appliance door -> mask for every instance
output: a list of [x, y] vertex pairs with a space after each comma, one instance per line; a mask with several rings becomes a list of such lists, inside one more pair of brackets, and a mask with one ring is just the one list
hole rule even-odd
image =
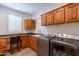
[[45, 38], [39, 38], [37, 41], [37, 55], [40, 56], [48, 56], [49, 54], [49, 40]]
[[78, 55], [76, 53], [78, 49], [76, 45], [71, 44], [59, 41], [57, 41], [51, 40], [50, 43], [51, 46], [50, 51], [51, 51], [50, 55], [53, 56], [51, 55], [58, 56], [65, 56], [74, 55], [72, 56]]

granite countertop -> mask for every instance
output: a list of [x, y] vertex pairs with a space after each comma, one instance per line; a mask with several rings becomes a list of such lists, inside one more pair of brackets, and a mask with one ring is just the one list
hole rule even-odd
[[1, 32], [0, 37], [5, 37], [3, 36], [7, 37], [14, 36], [18, 36], [29, 35], [36, 37], [41, 36], [39, 35], [43, 35], [39, 33], [2, 33]]
[[[44, 34], [37, 33], [25, 32], [27, 33], [22, 32], [24, 33], [0, 33], [0, 37], [9, 36], [9, 37], [12, 36], [19, 36], [26, 35], [30, 35], [34, 37], [38, 37]], [[57, 37], [66, 38], [70, 39], [74, 39], [79, 40], [79, 36], [77, 35], [64, 34], [58, 34]]]

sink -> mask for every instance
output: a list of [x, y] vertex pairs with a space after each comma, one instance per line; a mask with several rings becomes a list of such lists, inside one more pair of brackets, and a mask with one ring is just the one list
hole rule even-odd
[[36, 33], [28, 33], [26, 34], [37, 35], [42, 35], [44, 34]]
[[34, 37], [39, 37], [43, 35], [30, 35]]
[[54, 35], [50, 36], [48, 35], [43, 35], [38, 37], [43, 38], [50, 39], [57, 36]]

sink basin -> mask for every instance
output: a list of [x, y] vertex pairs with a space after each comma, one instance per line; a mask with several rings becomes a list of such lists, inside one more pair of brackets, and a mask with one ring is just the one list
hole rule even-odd
[[43, 35], [41, 35], [32, 35], [30, 36], [39, 37]]
[[51, 36], [47, 35], [38, 36], [41, 38], [52, 39], [53, 37], [57, 37], [54, 35]]
[[37, 35], [42, 35], [44, 34], [36, 33], [28, 33], [26, 34]]

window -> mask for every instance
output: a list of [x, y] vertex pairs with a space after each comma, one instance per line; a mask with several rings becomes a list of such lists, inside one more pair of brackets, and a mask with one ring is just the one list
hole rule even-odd
[[21, 32], [22, 30], [22, 17], [11, 14], [7, 17], [9, 17], [9, 32]]

